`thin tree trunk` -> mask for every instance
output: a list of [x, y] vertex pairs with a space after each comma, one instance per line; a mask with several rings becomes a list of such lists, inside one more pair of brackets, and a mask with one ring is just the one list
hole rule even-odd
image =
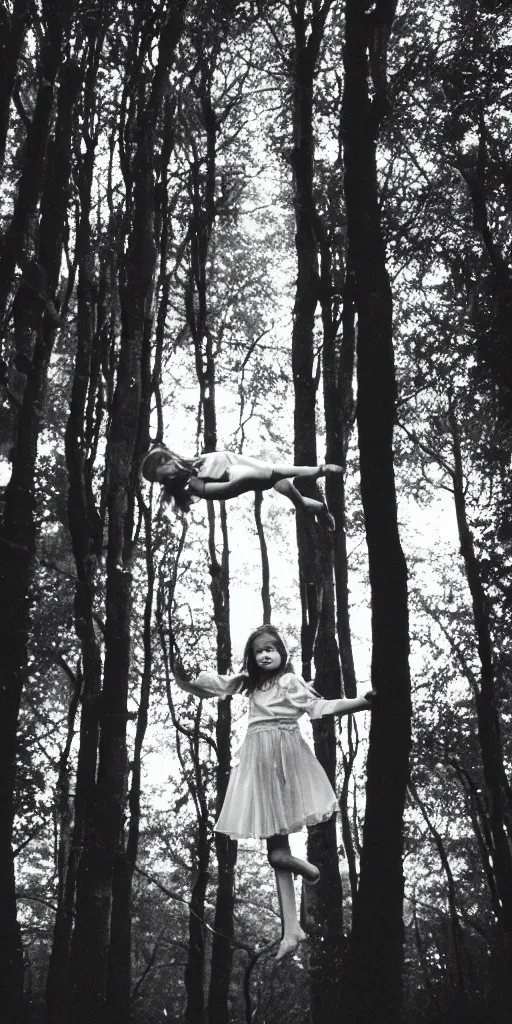
[[362, 496], [367, 537], [372, 607], [372, 684], [383, 700], [372, 716], [368, 760], [367, 796], [358, 896], [354, 907], [351, 970], [345, 977], [354, 1021], [395, 1021], [399, 1015], [402, 995], [403, 932], [403, 814], [407, 784], [410, 741], [410, 694], [407, 589], [406, 566], [399, 539], [392, 448], [395, 411], [395, 380], [392, 335], [392, 302], [381, 229], [376, 166], [376, 137], [380, 114], [386, 107], [385, 81], [374, 79], [375, 96], [370, 104], [368, 85], [369, 65], [367, 47], [372, 44], [379, 68], [385, 67], [386, 45], [394, 14], [394, 4], [384, 0], [376, 5], [370, 22], [358, 0], [347, 0], [345, 25], [343, 125], [345, 158], [345, 193], [349, 241], [349, 261], [355, 275], [355, 302], [358, 320], [357, 347], [358, 387], [357, 406]]
[[327, 296], [333, 292], [333, 283], [330, 268], [330, 248], [326, 238], [321, 245], [321, 302], [323, 326], [323, 365], [324, 401], [326, 428], [326, 461], [343, 465], [344, 475], [327, 477], [325, 485], [329, 508], [336, 521], [336, 531], [334, 537], [334, 564], [336, 587], [337, 629], [345, 696], [356, 697], [357, 689], [350, 629], [348, 563], [346, 536], [346, 509], [345, 486], [346, 456], [354, 421], [355, 407], [353, 388], [355, 345], [355, 335], [352, 273], [347, 269], [343, 293], [342, 334], [341, 341], [337, 336], [338, 323], [333, 318]]
[[[292, 76], [292, 116], [294, 144], [290, 159], [292, 165], [296, 230], [297, 276], [292, 339], [292, 367], [295, 395], [294, 426], [296, 463], [316, 464], [316, 399], [319, 377], [315, 369], [314, 337], [315, 317], [320, 291], [318, 226], [313, 194], [314, 160], [314, 86], [318, 59], [330, 3], [318, 4], [309, 26], [303, 2], [289, 5], [294, 37]], [[311, 679], [311, 661], [315, 663], [315, 683], [320, 693], [327, 698], [341, 696], [341, 678], [336, 635], [331, 543], [325, 530], [301, 518], [297, 517], [297, 529], [302, 616], [303, 673], [306, 679]], [[308, 855], [320, 869], [320, 881], [307, 898], [308, 916], [319, 936], [310, 954], [310, 978], [313, 1021], [335, 1020], [340, 1008], [339, 969], [343, 943], [343, 902], [337, 850], [336, 823], [334, 818], [309, 830]], [[313, 723], [315, 753], [334, 786], [336, 761], [335, 724], [333, 718]], [[304, 487], [304, 493], [314, 493], [314, 486]]]
[[[343, 468], [343, 475], [326, 477], [325, 486], [329, 509], [335, 520], [336, 530], [333, 539], [337, 632], [342, 675], [342, 687], [346, 697], [356, 697], [357, 688], [350, 629], [349, 598], [349, 578], [346, 533], [346, 504], [345, 489], [346, 457], [355, 415], [353, 388], [355, 345], [355, 332], [353, 296], [353, 275], [346, 266], [342, 298], [341, 318], [339, 312], [339, 299], [336, 294], [332, 244], [337, 223], [327, 224], [317, 211], [315, 221], [320, 253], [320, 301], [323, 329], [322, 363], [326, 436], [326, 462], [340, 464]], [[348, 803], [350, 782], [357, 747], [353, 740], [354, 726], [351, 716], [347, 721], [348, 753], [343, 753], [343, 780], [339, 801], [344, 849], [348, 864], [353, 902], [357, 889], [357, 862], [352, 833]], [[341, 325], [342, 337], [337, 336]]]
[[[237, 858], [237, 842], [222, 834], [215, 833], [215, 842], [218, 870], [210, 980], [208, 999], [208, 1012], [209, 1024], [229, 1024], [228, 998], [233, 958], [231, 941], [234, 930], [233, 918], [234, 908], [234, 875]], [[232, 658], [231, 647], [229, 589], [229, 543], [225, 502], [222, 502], [220, 512], [222, 539], [222, 549], [221, 564], [217, 560], [212, 528], [210, 532], [210, 561], [212, 576], [211, 587], [217, 631], [217, 668], [219, 673], [226, 673], [231, 667]], [[231, 764], [231, 714], [230, 699], [218, 703], [216, 730], [218, 757], [216, 776], [216, 817], [220, 812], [227, 789]], [[210, 527], [214, 522], [214, 513], [210, 503]]]
[[512, 966], [512, 853], [506, 829], [506, 821], [508, 797], [508, 781], [506, 776], [499, 718], [496, 706], [495, 671], [488, 602], [483, 585], [479, 566], [467, 518], [462, 457], [458, 428], [453, 407], [450, 402], [449, 417], [453, 440], [454, 464], [453, 482], [455, 506], [461, 553], [464, 559], [466, 575], [472, 601], [473, 619], [480, 663], [480, 688], [476, 697], [479, 742], [482, 760], [485, 785], [490, 811], [489, 823], [493, 841], [493, 862], [500, 903], [499, 921], [504, 933], [508, 962]]
[[[190, 169], [191, 216], [190, 221], [190, 265], [185, 297], [188, 324], [193, 338], [196, 369], [200, 392], [200, 409], [203, 423], [204, 447], [206, 452], [216, 451], [217, 431], [215, 396], [216, 378], [212, 330], [209, 322], [208, 293], [208, 262], [216, 215], [215, 198], [218, 120], [211, 102], [212, 65], [208, 65], [208, 59], [202, 51], [198, 56], [201, 73], [197, 98], [200, 106], [204, 136], [205, 159], [203, 164], [199, 159], [196, 140], [190, 139], [195, 156]], [[229, 941], [233, 934], [234, 877], [237, 855], [237, 843], [225, 836], [216, 833], [215, 840], [218, 872], [208, 1000], [208, 1013], [211, 1024], [229, 1024], [228, 997], [232, 966], [232, 947]], [[216, 517], [213, 502], [208, 502], [211, 590], [217, 635], [217, 668], [223, 674], [231, 667], [231, 652], [229, 590], [229, 556], [226, 509], [223, 502], [220, 508], [220, 521], [222, 541], [220, 562], [217, 556], [215, 536]], [[218, 760], [216, 776], [216, 812], [220, 811], [226, 791], [231, 761], [231, 711], [230, 700], [219, 702], [216, 727]], [[191, 1013], [192, 992], [188, 990], [188, 1006]], [[199, 976], [191, 983], [199, 988]]]
[[494, 864], [494, 845], [492, 835], [490, 831], [487, 810], [482, 799], [480, 783], [474, 781], [470, 773], [462, 767], [456, 758], [450, 757], [447, 763], [453, 768], [469, 803], [469, 811], [489, 890], [493, 912], [498, 921], [501, 911], [501, 907], [496, 879]]
[[262, 491], [256, 491], [254, 498], [254, 511], [256, 527], [260, 545], [262, 576], [262, 583], [261, 590], [263, 613], [263, 622], [267, 624], [271, 622], [271, 615], [272, 611], [270, 593], [270, 570], [267, 545], [265, 535], [261, 514], [263, 495]]
[[414, 783], [410, 778], [408, 789], [420, 810], [437, 849], [446, 878], [448, 902], [450, 914], [450, 929], [456, 964], [458, 995], [464, 1005], [465, 999], [464, 950], [463, 934], [457, 911], [456, 890], [453, 874], [442, 838], [431, 819], [424, 801], [420, 796]]

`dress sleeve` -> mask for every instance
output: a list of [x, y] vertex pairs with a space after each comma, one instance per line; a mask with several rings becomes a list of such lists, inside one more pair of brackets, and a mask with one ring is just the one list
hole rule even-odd
[[318, 695], [311, 683], [306, 683], [300, 676], [290, 675], [283, 678], [282, 684], [284, 700], [290, 705], [308, 714], [310, 718], [314, 720], [329, 715], [340, 713], [342, 701], [337, 699], [331, 700], [324, 699]]
[[200, 697], [225, 698], [232, 695], [242, 693], [244, 689], [244, 679], [243, 675], [223, 676], [213, 672], [201, 672], [195, 680], [186, 682], [181, 679], [175, 679], [182, 690]]

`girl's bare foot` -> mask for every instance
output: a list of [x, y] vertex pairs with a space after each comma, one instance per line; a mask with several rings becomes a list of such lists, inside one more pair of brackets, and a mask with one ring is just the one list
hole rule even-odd
[[323, 464], [319, 467], [320, 475], [323, 476], [330, 474], [338, 474], [343, 472], [343, 468], [339, 465], [335, 464]]
[[317, 514], [319, 522], [323, 524], [327, 529], [331, 533], [335, 531], [335, 522], [334, 518], [328, 509], [326, 505], [323, 505], [321, 510], [318, 511]]
[[281, 960], [286, 956], [296, 952], [301, 942], [305, 941], [307, 937], [306, 933], [300, 928], [288, 935], [283, 936], [277, 952], [275, 956], [275, 960]]

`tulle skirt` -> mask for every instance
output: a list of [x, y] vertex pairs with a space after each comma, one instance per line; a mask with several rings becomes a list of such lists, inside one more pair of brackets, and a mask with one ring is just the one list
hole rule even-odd
[[215, 829], [235, 839], [252, 837], [259, 838], [296, 832], [306, 825], [311, 825], [329, 819], [338, 808], [337, 799], [325, 772], [305, 741], [296, 722], [275, 720], [250, 725], [239, 753], [239, 762], [232, 770], [223, 806]]

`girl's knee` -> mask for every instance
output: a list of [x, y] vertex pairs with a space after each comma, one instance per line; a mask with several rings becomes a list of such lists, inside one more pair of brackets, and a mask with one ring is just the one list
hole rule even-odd
[[283, 495], [289, 496], [293, 493], [294, 489], [292, 481], [288, 478], [287, 478], [271, 482], [274, 490]]
[[271, 856], [277, 850], [283, 850], [290, 852], [289, 840], [287, 835], [273, 835], [275, 836], [268, 837], [266, 841], [267, 845], [267, 858], [272, 865]]

